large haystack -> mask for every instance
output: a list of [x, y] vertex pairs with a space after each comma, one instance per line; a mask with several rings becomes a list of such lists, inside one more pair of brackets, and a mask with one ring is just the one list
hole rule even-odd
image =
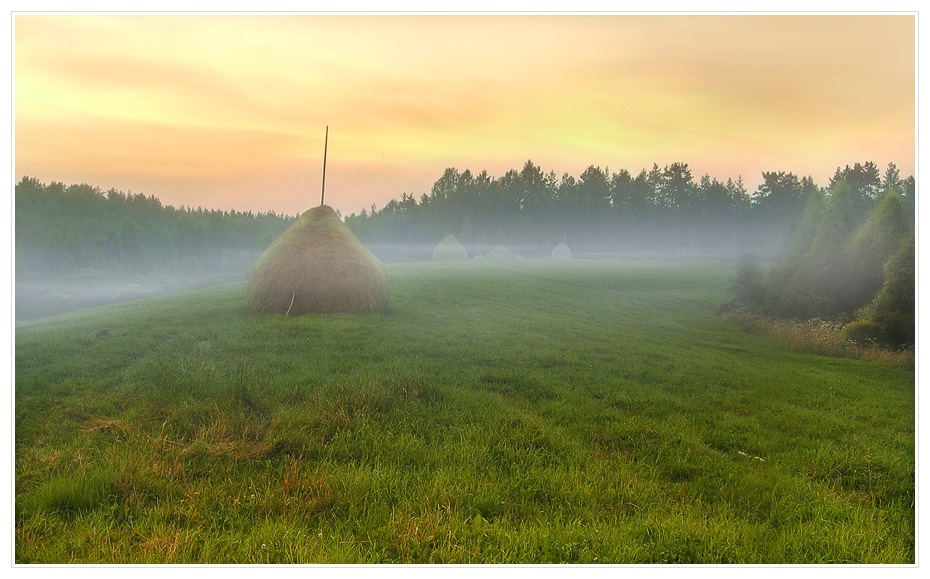
[[297, 315], [309, 312], [365, 312], [382, 311], [387, 308], [389, 296], [387, 279], [382, 265], [375, 256], [368, 251], [328, 205], [309, 209], [265, 251], [257, 261], [251, 275], [248, 292], [249, 305], [252, 310]]
[[550, 255], [551, 259], [572, 259], [572, 253], [570, 249], [565, 242], [561, 242], [553, 249]]
[[432, 258], [435, 261], [456, 261], [467, 260], [467, 252], [454, 235], [449, 235], [440, 242], [433, 251]]

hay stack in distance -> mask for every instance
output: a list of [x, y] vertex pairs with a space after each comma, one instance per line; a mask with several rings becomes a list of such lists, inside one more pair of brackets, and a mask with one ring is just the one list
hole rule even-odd
[[572, 253], [570, 249], [565, 242], [561, 242], [553, 249], [550, 255], [551, 259], [572, 259]]
[[454, 235], [449, 235], [440, 242], [433, 251], [432, 258], [433, 261], [456, 261], [467, 260], [467, 252]]
[[329, 206], [322, 205], [306, 211], [259, 257], [251, 274], [248, 291], [249, 308], [256, 311], [298, 315], [310, 312], [373, 312], [386, 310], [389, 298], [388, 283], [383, 267], [379, 260], [367, 250]]
[[489, 253], [489, 257], [493, 258], [502, 259], [515, 259], [515, 253], [502, 245], [498, 245]]

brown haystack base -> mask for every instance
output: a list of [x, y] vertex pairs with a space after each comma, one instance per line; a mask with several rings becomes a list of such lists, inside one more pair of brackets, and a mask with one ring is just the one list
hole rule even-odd
[[310, 312], [374, 312], [387, 310], [389, 298], [388, 282], [382, 265], [378, 259], [367, 250], [330, 207], [320, 206], [308, 210], [259, 257], [251, 274], [248, 291], [249, 308], [256, 311], [298, 315]]

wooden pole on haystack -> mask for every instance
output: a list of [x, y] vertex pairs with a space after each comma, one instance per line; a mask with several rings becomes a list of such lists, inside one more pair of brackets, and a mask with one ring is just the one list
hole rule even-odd
[[321, 201], [321, 206], [325, 205], [324, 204], [325, 188], [326, 166], [326, 160], [328, 145], [328, 127], [327, 125], [324, 147], [324, 158], [322, 178]]

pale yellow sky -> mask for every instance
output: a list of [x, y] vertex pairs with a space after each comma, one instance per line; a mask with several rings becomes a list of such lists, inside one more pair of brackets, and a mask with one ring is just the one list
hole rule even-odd
[[192, 15], [160, 16], [17, 15], [15, 19], [15, 172], [45, 181], [80, 182], [155, 195], [168, 204], [296, 213], [319, 203], [324, 127], [330, 126], [327, 203], [348, 214], [411, 192], [419, 198], [449, 166], [499, 176], [531, 159], [545, 171], [578, 175], [590, 164], [632, 171], [686, 161], [696, 179], [706, 173], [721, 180], [741, 177], [753, 191], [764, 171], [789, 171], [824, 185], [837, 167], [857, 162], [896, 163], [904, 176], [913, 174], [915, 161], [915, 20], [913, 16], [452, 16]]

